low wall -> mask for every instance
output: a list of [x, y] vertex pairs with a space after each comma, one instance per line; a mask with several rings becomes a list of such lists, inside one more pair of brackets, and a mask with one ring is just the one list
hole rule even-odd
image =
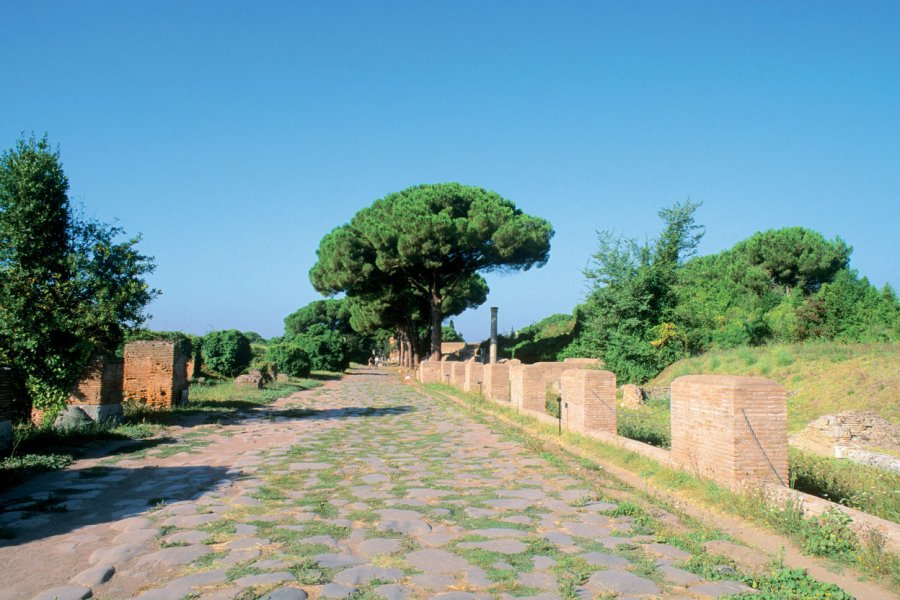
[[772, 483], [788, 485], [787, 391], [779, 383], [760, 377], [745, 377], [706, 375], [692, 375], [677, 378], [671, 385], [671, 443], [673, 459], [698, 474], [734, 488], [749, 484]]
[[433, 383], [441, 383], [441, 362], [427, 360], [420, 363], [417, 372], [417, 377], [419, 381], [426, 384]]
[[487, 399], [499, 402], [508, 403], [510, 399], [509, 371], [511, 366], [509, 363], [484, 364], [483, 370], [482, 389], [482, 393]]
[[561, 375], [561, 422], [564, 429], [580, 433], [603, 431], [615, 435], [617, 430], [616, 409], [616, 379], [612, 372], [593, 369], [566, 369]]

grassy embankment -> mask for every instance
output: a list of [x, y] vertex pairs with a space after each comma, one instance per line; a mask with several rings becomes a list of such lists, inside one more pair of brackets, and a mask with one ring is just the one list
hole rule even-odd
[[[164, 434], [166, 426], [175, 425], [191, 417], [205, 416], [204, 421], [222, 420], [240, 411], [264, 406], [279, 398], [321, 385], [321, 380], [333, 378], [340, 374], [326, 373], [314, 373], [309, 379], [293, 379], [285, 383], [273, 383], [260, 390], [234, 387], [230, 380], [215, 380], [206, 384], [191, 383], [188, 404], [165, 411], [148, 410], [142, 406], [126, 403], [124, 419], [121, 423], [107, 422], [86, 424], [68, 428], [38, 427], [27, 422], [14, 425], [12, 450], [9, 456], [0, 461], [0, 489], [6, 489], [35, 473], [64, 468], [75, 459], [114, 441], [132, 441], [136, 442]], [[123, 451], [134, 450], [133, 445], [128, 445]]]
[[[900, 404], [895, 396], [900, 386], [900, 344], [863, 345], [825, 344], [816, 343], [714, 351], [700, 356], [680, 361], [670, 366], [647, 385], [666, 387], [677, 377], [690, 374], [760, 375], [779, 381], [788, 391], [788, 430], [795, 433], [816, 417], [848, 410], [875, 412], [894, 424], [900, 423]], [[815, 456], [791, 448], [790, 459], [792, 486], [802, 491], [833, 500], [895, 522], [900, 522], [900, 476], [883, 470], [836, 459]], [[667, 400], [650, 400], [642, 408], [619, 408], [619, 435], [663, 447], [670, 445], [669, 406]]]

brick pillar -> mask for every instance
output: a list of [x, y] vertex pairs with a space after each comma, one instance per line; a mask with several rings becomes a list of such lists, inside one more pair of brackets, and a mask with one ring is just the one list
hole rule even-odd
[[4, 451], [11, 445], [12, 439], [12, 422], [15, 418], [14, 401], [12, 390], [12, 371], [7, 367], [0, 367], [0, 451]]
[[464, 384], [465, 378], [466, 362], [454, 361], [450, 363], [450, 385], [460, 389], [462, 389]]
[[450, 383], [452, 364], [445, 357], [441, 359], [440, 366], [440, 383], [449, 385]]
[[106, 356], [94, 356], [85, 368], [79, 381], [72, 387], [65, 412], [57, 420], [63, 424], [74, 424], [88, 420], [94, 421], [121, 420], [123, 413], [122, 408], [124, 364], [122, 359]]
[[418, 373], [419, 371], [419, 380], [423, 383], [439, 383], [441, 379], [441, 363], [434, 361], [427, 360], [420, 363]]
[[488, 399], [496, 401], [506, 402], [510, 401], [509, 363], [495, 363], [483, 365], [482, 386], [482, 393]]
[[475, 359], [466, 362], [466, 368], [463, 389], [465, 392], [474, 393], [481, 393], [484, 368], [483, 364]]
[[762, 377], [695, 375], [681, 377], [673, 381], [671, 389], [671, 417], [672, 459], [699, 474], [732, 488], [763, 482], [788, 484], [788, 456], [786, 390], [778, 383]]
[[548, 388], [554, 381], [558, 381], [562, 371], [573, 367], [565, 363], [553, 362], [541, 362], [528, 365], [521, 364], [512, 366], [509, 373], [510, 383], [510, 400], [517, 410], [528, 410], [542, 413], [546, 413], [545, 406]]
[[151, 408], [165, 410], [182, 403], [182, 395], [187, 389], [186, 359], [179, 345], [169, 341], [142, 341], [126, 344], [124, 352], [124, 376], [123, 393], [126, 398], [142, 403]]
[[616, 411], [616, 383], [615, 376], [612, 372], [593, 369], [567, 369], [561, 374], [562, 412], [562, 426], [569, 430], [581, 433], [592, 432], [604, 432], [617, 434]]

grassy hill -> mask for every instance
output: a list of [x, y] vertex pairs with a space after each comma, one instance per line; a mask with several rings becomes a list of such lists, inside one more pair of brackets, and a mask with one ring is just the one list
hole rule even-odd
[[803, 428], [810, 421], [820, 416], [847, 410], [872, 411], [895, 424], [900, 424], [900, 344], [864, 344], [807, 343], [711, 351], [700, 356], [677, 361], [646, 385], [651, 386], [667, 386], [677, 377], [690, 374], [720, 374], [764, 376], [779, 382], [789, 391], [788, 408], [789, 431], [793, 432]]

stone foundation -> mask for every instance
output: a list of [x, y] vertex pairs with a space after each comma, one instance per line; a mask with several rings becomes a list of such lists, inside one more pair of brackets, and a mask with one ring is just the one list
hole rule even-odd
[[616, 382], [614, 373], [593, 369], [567, 369], [561, 375], [561, 418], [563, 428], [579, 433], [606, 432], [615, 435], [617, 431], [616, 410]]
[[124, 352], [124, 377], [123, 392], [126, 399], [143, 404], [150, 408], [161, 410], [168, 409], [183, 402], [187, 388], [186, 358], [181, 350], [180, 345], [170, 341], [140, 341], [126, 344]]
[[677, 378], [671, 385], [671, 453], [673, 460], [698, 474], [733, 488], [738, 488], [748, 484], [773, 483], [783, 485], [788, 484], [788, 463], [786, 390], [776, 382], [759, 377], [714, 376], [693, 375]]

